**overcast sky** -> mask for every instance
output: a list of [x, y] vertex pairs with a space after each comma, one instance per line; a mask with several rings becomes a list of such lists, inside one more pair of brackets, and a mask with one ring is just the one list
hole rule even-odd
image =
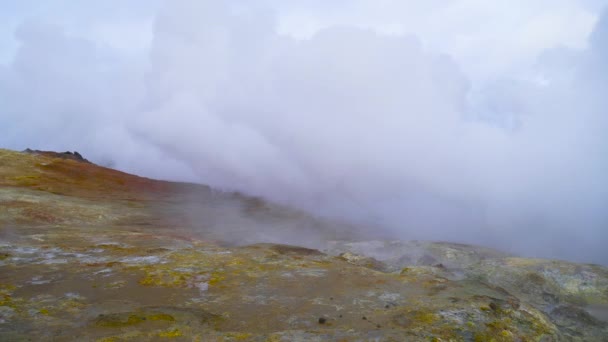
[[526, 255], [608, 263], [608, 133], [608, 23], [607, 0], [441, 0], [419, 1], [387, 0], [319, 1], [238, 0], [230, 1], [75, 1], [10, 0], [0, 3], [0, 147], [18, 149], [78, 150], [95, 162], [150, 177], [194, 181], [264, 197], [324, 215], [356, 221], [403, 239], [447, 240], [488, 245]]

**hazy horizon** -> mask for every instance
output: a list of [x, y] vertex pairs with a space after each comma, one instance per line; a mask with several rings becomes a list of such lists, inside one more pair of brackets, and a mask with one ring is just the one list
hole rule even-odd
[[518, 254], [608, 264], [608, 67], [608, 0], [467, 1], [315, 1], [240, 0], [226, 1], [112, 1], [82, 3], [74, 0], [48, 1], [7, 1], [0, 5], [0, 148], [78, 151], [93, 162], [149, 177], [194, 182], [262, 197], [321, 215], [362, 224], [397, 238], [462, 242], [493, 247]]

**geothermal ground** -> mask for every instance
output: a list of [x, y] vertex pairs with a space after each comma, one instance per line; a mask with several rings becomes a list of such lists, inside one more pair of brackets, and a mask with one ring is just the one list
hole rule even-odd
[[74, 155], [36, 152], [24, 153], [0, 150], [0, 341], [422, 341], [608, 341], [608, 270], [602, 266], [517, 257], [479, 247], [446, 243], [371, 240], [360, 228], [314, 218], [304, 213], [236, 193], [219, 192], [200, 185], [165, 182], [142, 178], [91, 164]]

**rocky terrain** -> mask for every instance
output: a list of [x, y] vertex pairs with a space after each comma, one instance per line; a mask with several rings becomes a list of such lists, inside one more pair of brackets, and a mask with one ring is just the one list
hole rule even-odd
[[608, 341], [608, 270], [601, 266], [516, 257], [485, 248], [447, 243], [372, 240], [356, 227], [309, 217], [304, 213], [236, 193], [219, 192], [200, 185], [155, 181], [96, 166], [76, 153], [62, 154], [38, 151], [18, 152], [0, 150], [0, 341], [434, 341]]

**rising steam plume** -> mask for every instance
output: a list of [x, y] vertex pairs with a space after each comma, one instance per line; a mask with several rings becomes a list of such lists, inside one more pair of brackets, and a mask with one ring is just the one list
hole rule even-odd
[[497, 2], [490, 8], [484, 0], [448, 5], [433, 0], [426, 5], [403, 4], [399, 1], [342, 3], [251, 1], [193, 1], [133, 2], [128, 9], [118, 1], [86, 11], [68, 0], [64, 8], [40, 10], [5, 28], [4, 40], [14, 51], [0, 67], [0, 146], [17, 149], [80, 150], [91, 161], [148, 176], [205, 183], [220, 189], [236, 190], [333, 218], [354, 222], [401, 239], [428, 239], [481, 244], [531, 256], [553, 257], [608, 264], [608, 218], [608, 12], [602, 12], [602, 1], [521, 2]]

